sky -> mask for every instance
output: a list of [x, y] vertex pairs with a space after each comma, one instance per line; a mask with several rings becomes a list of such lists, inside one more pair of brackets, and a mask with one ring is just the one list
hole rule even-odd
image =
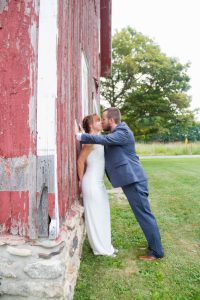
[[178, 58], [181, 63], [191, 62], [191, 66], [188, 72], [191, 79], [190, 84], [192, 88], [187, 92], [192, 98], [191, 109], [200, 107], [200, 82], [199, 78], [200, 68], [200, 44], [199, 40], [200, 32], [200, 19], [199, 15], [200, 7], [200, 0], [118, 0], [112, 0], [112, 32], [114, 33], [116, 29], [120, 30], [122, 28], [129, 26], [154, 40], [160, 47], [162, 52], [163, 52], [168, 56]]

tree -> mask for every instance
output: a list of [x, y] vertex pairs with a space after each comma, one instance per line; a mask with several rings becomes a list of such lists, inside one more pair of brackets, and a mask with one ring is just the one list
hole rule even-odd
[[115, 106], [121, 109], [124, 119], [134, 131], [137, 134], [144, 135], [159, 132], [165, 132], [178, 123], [188, 121], [190, 124], [193, 120], [193, 114], [189, 108], [191, 100], [187, 93], [190, 87], [189, 84], [190, 77], [186, 74], [190, 64], [181, 64], [178, 59], [169, 57], [162, 53], [159, 47], [154, 41], [129, 27], [116, 32], [112, 41], [112, 76], [107, 79], [102, 79], [102, 95], [108, 101], [111, 106]]

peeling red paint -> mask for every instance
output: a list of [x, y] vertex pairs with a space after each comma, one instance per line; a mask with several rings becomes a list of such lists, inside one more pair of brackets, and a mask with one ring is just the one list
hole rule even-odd
[[74, 120], [81, 122], [82, 117], [81, 104], [81, 51], [83, 50], [87, 58], [88, 64], [88, 75], [89, 113], [93, 113], [93, 102], [92, 98], [95, 97], [99, 102], [99, 89], [93, 90], [94, 84], [94, 77], [99, 85], [100, 70], [99, 47], [100, 0], [86, 1], [77, 1], [79, 0], [71, 1], [59, 0], [58, 25], [58, 87], [57, 110], [57, 132], [58, 166], [58, 188], [59, 210], [62, 216], [65, 216], [70, 207], [78, 196], [78, 184], [76, 166], [76, 154], [78, 146], [74, 137]]
[[101, 0], [101, 76], [105, 76], [106, 77], [110, 76], [111, 72], [111, 6], [112, 0]]
[[[53, 193], [48, 193], [48, 214], [51, 218], [53, 217], [53, 213], [55, 205], [55, 194]], [[61, 215], [60, 216], [61, 218]]]
[[[38, 10], [33, 5], [39, 5], [40, 0], [21, 0], [15, 1], [9, 0], [6, 9], [0, 15], [0, 128], [0, 152], [4, 165], [4, 181], [17, 183], [18, 182], [26, 183], [28, 189], [20, 190], [21, 186], [11, 187], [11, 191], [7, 191], [9, 185], [4, 183], [7, 189], [3, 190], [4, 186], [0, 184], [0, 233], [10, 233], [37, 238], [38, 202], [40, 198], [37, 192], [36, 179], [36, 170], [38, 166], [36, 162], [36, 118], [37, 54], [37, 44]], [[73, 215], [70, 209], [75, 200], [79, 198], [76, 164], [77, 151], [79, 147], [74, 135], [74, 120], [81, 122], [82, 117], [81, 98], [81, 51], [84, 51], [88, 64], [88, 79], [89, 113], [93, 113], [93, 97], [99, 102], [99, 87], [100, 69], [105, 64], [108, 72], [109, 66], [109, 49], [106, 45], [106, 40], [102, 49], [105, 60], [101, 57], [101, 66], [99, 54], [100, 20], [100, 5], [105, 2], [110, 5], [111, 0], [58, 0], [58, 33], [57, 66], [58, 81], [57, 86], [57, 139], [58, 204], [60, 221], [68, 214]], [[55, 193], [50, 189], [48, 195], [48, 213], [52, 218], [55, 205]], [[16, 165], [20, 161], [20, 170], [9, 165], [5, 163], [6, 158], [16, 158]], [[27, 166], [24, 170], [24, 175], [31, 171], [28, 177], [20, 175], [22, 166], [21, 157], [26, 157]], [[110, 21], [108, 14], [106, 18], [107, 25], [103, 25], [104, 33]]]
[[[34, 80], [34, 71], [30, 70], [32, 62], [35, 60], [35, 56], [31, 42], [30, 31], [31, 27], [38, 17], [35, 15], [31, 0], [28, 5], [25, 1], [9, 1], [8, 9], [0, 15], [1, 24], [2, 24], [0, 39], [0, 109], [1, 113], [0, 124], [0, 155], [4, 157], [14, 157], [35, 152], [35, 138], [34, 134], [29, 127], [29, 106], [30, 98], [34, 93], [33, 82], [29, 82]], [[27, 15], [26, 10], [30, 9], [30, 14]]]
[[[37, 66], [37, 38], [38, 16], [38, 8], [39, 0], [17, 0], [19, 1], [8, 0], [6, 6], [1, 10], [0, 17], [0, 116], [0, 155], [2, 159], [1, 163], [3, 167], [0, 170], [4, 172], [3, 177], [4, 181], [0, 186], [0, 203], [1, 207], [0, 214], [0, 233], [4, 232], [26, 236], [30, 236], [29, 230], [36, 227], [33, 216], [34, 212], [29, 210], [29, 206], [33, 210], [35, 209], [36, 199], [35, 192], [36, 172], [33, 161], [34, 161], [33, 155], [36, 155], [36, 88]], [[26, 176], [22, 176], [23, 170], [27, 173], [27, 168], [21, 165], [22, 157], [27, 157], [27, 163], [32, 173], [26, 182], [23, 181]], [[16, 165], [10, 165], [11, 158], [15, 159]], [[26, 186], [26, 190], [21, 190], [21, 184]], [[6, 158], [10, 160], [6, 164]], [[10, 190], [6, 190], [10, 186]]]
[[7, 164], [5, 164], [4, 170], [8, 178], [9, 180], [11, 176], [11, 171], [9, 165]]
[[11, 227], [11, 209], [10, 204], [11, 192], [7, 192], [1, 191], [0, 194], [0, 204], [1, 208], [0, 213], [0, 219], [1, 233], [4, 233], [9, 232], [9, 231]]
[[0, 214], [0, 219], [1, 233], [12, 233], [20, 235], [27, 236], [28, 234], [28, 226], [29, 204], [29, 193], [27, 192], [19, 192], [11, 191], [13, 192], [5, 191], [0, 191], [0, 203], [1, 207]]

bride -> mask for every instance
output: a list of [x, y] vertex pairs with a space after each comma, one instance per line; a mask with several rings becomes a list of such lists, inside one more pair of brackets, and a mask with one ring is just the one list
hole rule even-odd
[[[86, 229], [90, 245], [93, 251], [94, 255], [103, 255], [115, 257], [117, 252], [114, 248], [111, 243], [110, 209], [108, 197], [104, 184], [105, 161], [104, 160], [104, 146], [100, 145], [84, 145], [80, 153], [78, 160], [78, 174], [82, 190], [85, 214]], [[87, 134], [99, 134], [102, 130], [101, 121], [99, 116], [95, 114], [86, 116], [83, 120], [83, 128]]]

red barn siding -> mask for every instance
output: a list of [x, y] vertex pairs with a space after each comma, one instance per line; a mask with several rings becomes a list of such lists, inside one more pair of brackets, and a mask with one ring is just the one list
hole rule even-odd
[[101, 76], [105, 76], [106, 77], [110, 76], [111, 72], [111, 0], [101, 0]]
[[[36, 104], [37, 84], [38, 19], [40, 0], [4, 0], [0, 5], [0, 112], [1, 116], [0, 121], [0, 203], [1, 207], [0, 216], [0, 233], [12, 233], [37, 238], [38, 234], [38, 208], [41, 191], [37, 190], [36, 180], [38, 164], [37, 160], [36, 129], [37, 102]], [[109, 69], [109, 60], [108, 55], [110, 47], [106, 47], [106, 41], [101, 48], [104, 54], [99, 57], [100, 20], [100, 9], [103, 3], [110, 5], [111, 0], [104, 1], [96, 0], [58, 0], [58, 37], [57, 60], [57, 73], [58, 77], [56, 106], [57, 110], [57, 168], [59, 213], [61, 224], [74, 201], [79, 197], [76, 164], [77, 149], [79, 146], [74, 137], [74, 121], [80, 122], [82, 118], [81, 71], [81, 51], [84, 51], [88, 64], [88, 77], [89, 113], [93, 113], [93, 100], [94, 96], [99, 102], [99, 83], [100, 71], [104, 73], [103, 68], [104, 64], [108, 75]], [[53, 190], [49, 190], [48, 197], [48, 214], [52, 217], [55, 204], [55, 194]], [[101, 16], [109, 25], [110, 10], [108, 16], [105, 11]], [[107, 26], [103, 25], [104, 33]]]
[[34, 64], [36, 57], [35, 49], [33, 47], [30, 32], [34, 22], [37, 25], [38, 19], [32, 0], [25, 4], [25, 1], [9, 1], [7, 9], [1, 13], [1, 28], [0, 51], [0, 89], [1, 93], [0, 110], [3, 116], [0, 120], [0, 126], [1, 130], [0, 139], [0, 155], [6, 157], [15, 157], [25, 155], [36, 152], [36, 137], [33, 128], [30, 128], [29, 115], [31, 97], [34, 93], [34, 79], [36, 71]]
[[[77, 146], [74, 137], [74, 121], [77, 120], [81, 121], [82, 117], [81, 102], [81, 50], [83, 50], [87, 58], [89, 70], [88, 82], [89, 92], [89, 110], [91, 113], [93, 108], [92, 99], [92, 94], [94, 78], [99, 81], [100, 70], [99, 68], [100, 64], [98, 51], [99, 47], [99, 39], [98, 41], [99, 32], [98, 23], [100, 19], [100, 1], [88, 0], [63, 1], [63, 0], [59, 2], [59, 25], [58, 48], [58, 133], [57, 137], [58, 155], [58, 171], [59, 193], [59, 205], [63, 217], [71, 205], [78, 196], [76, 164], [76, 150]], [[99, 99], [99, 91], [96, 91], [97, 99]]]
[[[0, 112], [1, 116], [0, 121], [0, 154], [1, 158], [0, 163], [1, 176], [0, 193], [0, 204], [2, 207], [0, 216], [1, 232], [14, 232], [15, 234], [26, 235], [30, 232], [35, 237], [35, 224], [34, 211], [36, 203], [35, 193], [36, 183], [35, 162], [34, 158], [36, 151], [36, 87], [37, 65], [37, 37], [38, 15], [38, 1], [34, 0], [26, 1], [13, 1], [1, 1], [0, 10], [0, 22], [1, 26], [0, 45]], [[32, 178], [27, 178], [24, 174], [30, 169], [33, 171]], [[28, 225], [28, 215], [30, 223]]]
[[28, 222], [29, 200], [29, 193], [27, 192], [20, 192], [22, 193], [14, 192], [0, 192], [1, 202], [0, 219], [1, 221], [4, 225], [3, 231], [6, 232], [10, 232], [11, 230], [11, 233], [26, 236], [28, 235]]

